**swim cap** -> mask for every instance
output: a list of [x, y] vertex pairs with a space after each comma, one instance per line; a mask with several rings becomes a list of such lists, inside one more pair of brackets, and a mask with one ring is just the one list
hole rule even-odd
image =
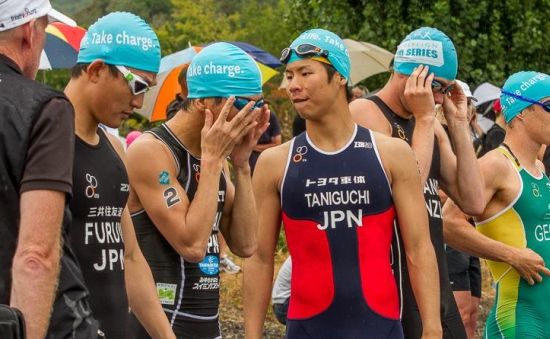
[[434, 72], [436, 77], [452, 81], [456, 78], [458, 67], [458, 60], [456, 50], [454, 45], [450, 38], [444, 33], [437, 29], [429, 27], [422, 27], [412, 32], [400, 43], [395, 54], [394, 61], [394, 70], [399, 73], [406, 75], [411, 75], [416, 67], [421, 64], [429, 66], [429, 72]]
[[[312, 29], [302, 33], [299, 37], [294, 40], [290, 46], [291, 50], [302, 44], [311, 44], [318, 47], [328, 52], [328, 60], [338, 73], [347, 80], [349, 80], [350, 64], [349, 52], [342, 39], [334, 33], [323, 29]], [[293, 62], [302, 60], [303, 58], [297, 55], [293, 49], [291, 55], [287, 63], [288, 64]]]
[[161, 54], [159, 42], [155, 33], [149, 25], [141, 18], [131, 13], [125, 12], [114, 12], [100, 18], [89, 28], [81, 43], [77, 63], [90, 63], [98, 59], [102, 60], [107, 64], [124, 66], [148, 72], [158, 73], [160, 62]]
[[550, 76], [546, 74], [532, 71], [523, 71], [511, 75], [506, 81], [502, 89], [500, 100], [503, 114], [507, 123], [508, 123], [525, 109], [533, 104], [513, 97], [502, 92], [508, 92], [536, 101], [546, 97], [550, 97]]
[[210, 45], [201, 50], [193, 59], [187, 71], [188, 99], [212, 97], [251, 96], [262, 94], [262, 80], [261, 73], [255, 61], [245, 52], [238, 47], [229, 43], [219, 42]]

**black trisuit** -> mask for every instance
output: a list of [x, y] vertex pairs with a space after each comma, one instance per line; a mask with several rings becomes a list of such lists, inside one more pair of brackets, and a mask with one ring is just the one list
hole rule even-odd
[[[446, 257], [443, 230], [443, 224], [441, 202], [438, 194], [440, 173], [440, 152], [437, 140], [434, 141], [432, 161], [428, 178], [424, 188], [424, 196], [429, 218], [430, 235], [433, 244], [438, 265], [440, 285], [440, 300], [441, 318], [444, 338], [467, 338], [463, 323], [454, 298], [450, 285]], [[403, 329], [405, 338], [412, 339], [420, 338], [422, 334], [422, 324], [418, 308], [410, 282], [404, 248], [398, 227], [395, 227], [395, 235], [392, 245], [392, 263], [394, 274], [401, 298], [401, 313]], [[411, 145], [415, 122], [414, 118], [406, 119], [396, 115], [377, 95], [367, 98], [376, 104], [390, 123], [392, 127], [392, 137], [399, 138]]]
[[99, 320], [101, 329], [107, 338], [126, 338], [128, 329], [128, 303], [125, 289], [124, 270], [124, 245], [121, 226], [121, 216], [129, 195], [128, 176], [124, 165], [102, 129], [98, 127], [99, 142], [96, 146], [88, 144], [77, 136], [75, 144], [75, 156], [73, 178], [73, 197], [69, 206], [74, 218], [69, 231], [69, 236], [76, 255], [81, 265], [83, 274], [90, 291], [90, 304], [95, 317]]
[[[226, 190], [226, 179], [223, 173], [219, 181], [218, 202], [217, 211], [205, 257], [200, 263], [192, 263], [187, 261], [177, 253], [155, 226], [145, 210], [138, 211], [132, 215], [138, 241], [145, 257], [151, 267], [160, 301], [176, 336], [180, 338], [216, 338], [221, 337], [218, 318], [219, 296], [219, 248], [218, 241], [219, 223], [224, 205]], [[167, 126], [164, 124], [147, 132], [165, 144], [171, 152], [177, 167], [177, 180], [185, 190], [189, 201], [192, 201], [198, 186], [200, 171], [200, 159], [192, 155]], [[168, 182], [164, 181], [166, 188], [164, 193], [167, 198], [167, 204], [177, 203], [179, 199]], [[142, 332], [138, 337], [144, 337]]]

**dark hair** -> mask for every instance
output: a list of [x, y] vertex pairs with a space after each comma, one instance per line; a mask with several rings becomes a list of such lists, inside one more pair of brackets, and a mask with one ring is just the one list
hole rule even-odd
[[[190, 99], [186, 97], [182, 100], [180, 108], [184, 110], [187, 110], [189, 107], [192, 101], [197, 99]], [[214, 101], [215, 104], [218, 105], [222, 102], [223, 98], [221, 97], [213, 97]]]
[[[328, 82], [332, 81], [332, 80], [334, 76], [337, 71], [336, 70], [332, 65], [322, 62], [320, 62], [326, 71], [327, 72]], [[346, 84], [346, 98], [348, 102], [349, 103], [353, 97], [352, 88]]]
[[[86, 71], [90, 63], [79, 63], [72, 67], [71, 72], [71, 78], [76, 78], [80, 77], [81, 74]], [[117, 77], [119, 73], [119, 72], [115, 66], [108, 64], [106, 64], [109, 68], [110, 71], [113, 76]]]

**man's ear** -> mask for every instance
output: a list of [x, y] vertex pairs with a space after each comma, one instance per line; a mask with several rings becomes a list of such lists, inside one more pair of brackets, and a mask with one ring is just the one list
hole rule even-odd
[[191, 101], [191, 105], [196, 109], [201, 112], [203, 112], [205, 111], [207, 107], [206, 102], [206, 98], [199, 98], [197, 99], [192, 99]]
[[103, 60], [99, 59], [98, 59], [89, 64], [85, 72], [88, 77], [89, 80], [93, 83], [97, 83], [101, 77], [105, 72], [105, 71], [109, 72], [108, 66], [105, 64]]

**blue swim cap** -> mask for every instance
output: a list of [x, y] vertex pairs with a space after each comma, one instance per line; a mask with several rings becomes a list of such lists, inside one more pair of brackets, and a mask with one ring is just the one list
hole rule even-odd
[[262, 80], [261, 73], [257, 64], [248, 54], [238, 47], [229, 43], [219, 42], [210, 45], [201, 50], [193, 59], [187, 71], [188, 99], [213, 97], [252, 96], [262, 94]]
[[154, 73], [158, 73], [161, 56], [159, 41], [155, 33], [149, 25], [141, 18], [131, 13], [125, 12], [114, 12], [102, 17], [90, 26], [81, 43], [77, 63], [90, 63], [98, 59], [102, 60], [107, 64], [124, 66], [140, 70]]
[[400, 43], [395, 54], [394, 61], [394, 70], [399, 73], [406, 75], [411, 75], [416, 67], [421, 64], [429, 66], [429, 72], [434, 72], [436, 77], [452, 81], [456, 78], [458, 67], [458, 59], [456, 50], [454, 44], [446, 34], [435, 28], [427, 27], [422, 27], [412, 32]]
[[550, 97], [550, 76], [546, 74], [532, 71], [523, 71], [511, 75], [506, 81], [502, 89], [500, 100], [503, 114], [507, 123], [508, 123], [524, 110], [533, 104], [529, 102], [518, 99], [504, 93], [507, 92], [530, 99], [534, 101], [538, 101], [546, 97]]
[[[341, 38], [334, 33], [323, 29], [312, 29], [302, 33], [299, 37], [294, 40], [290, 46], [291, 50], [302, 44], [311, 44], [321, 48], [324, 50], [328, 51], [328, 60], [338, 73], [347, 80], [349, 80], [350, 66], [350, 61], [348, 49]], [[291, 51], [291, 55], [287, 63], [287, 64], [304, 59], [299, 56], [293, 51]]]

